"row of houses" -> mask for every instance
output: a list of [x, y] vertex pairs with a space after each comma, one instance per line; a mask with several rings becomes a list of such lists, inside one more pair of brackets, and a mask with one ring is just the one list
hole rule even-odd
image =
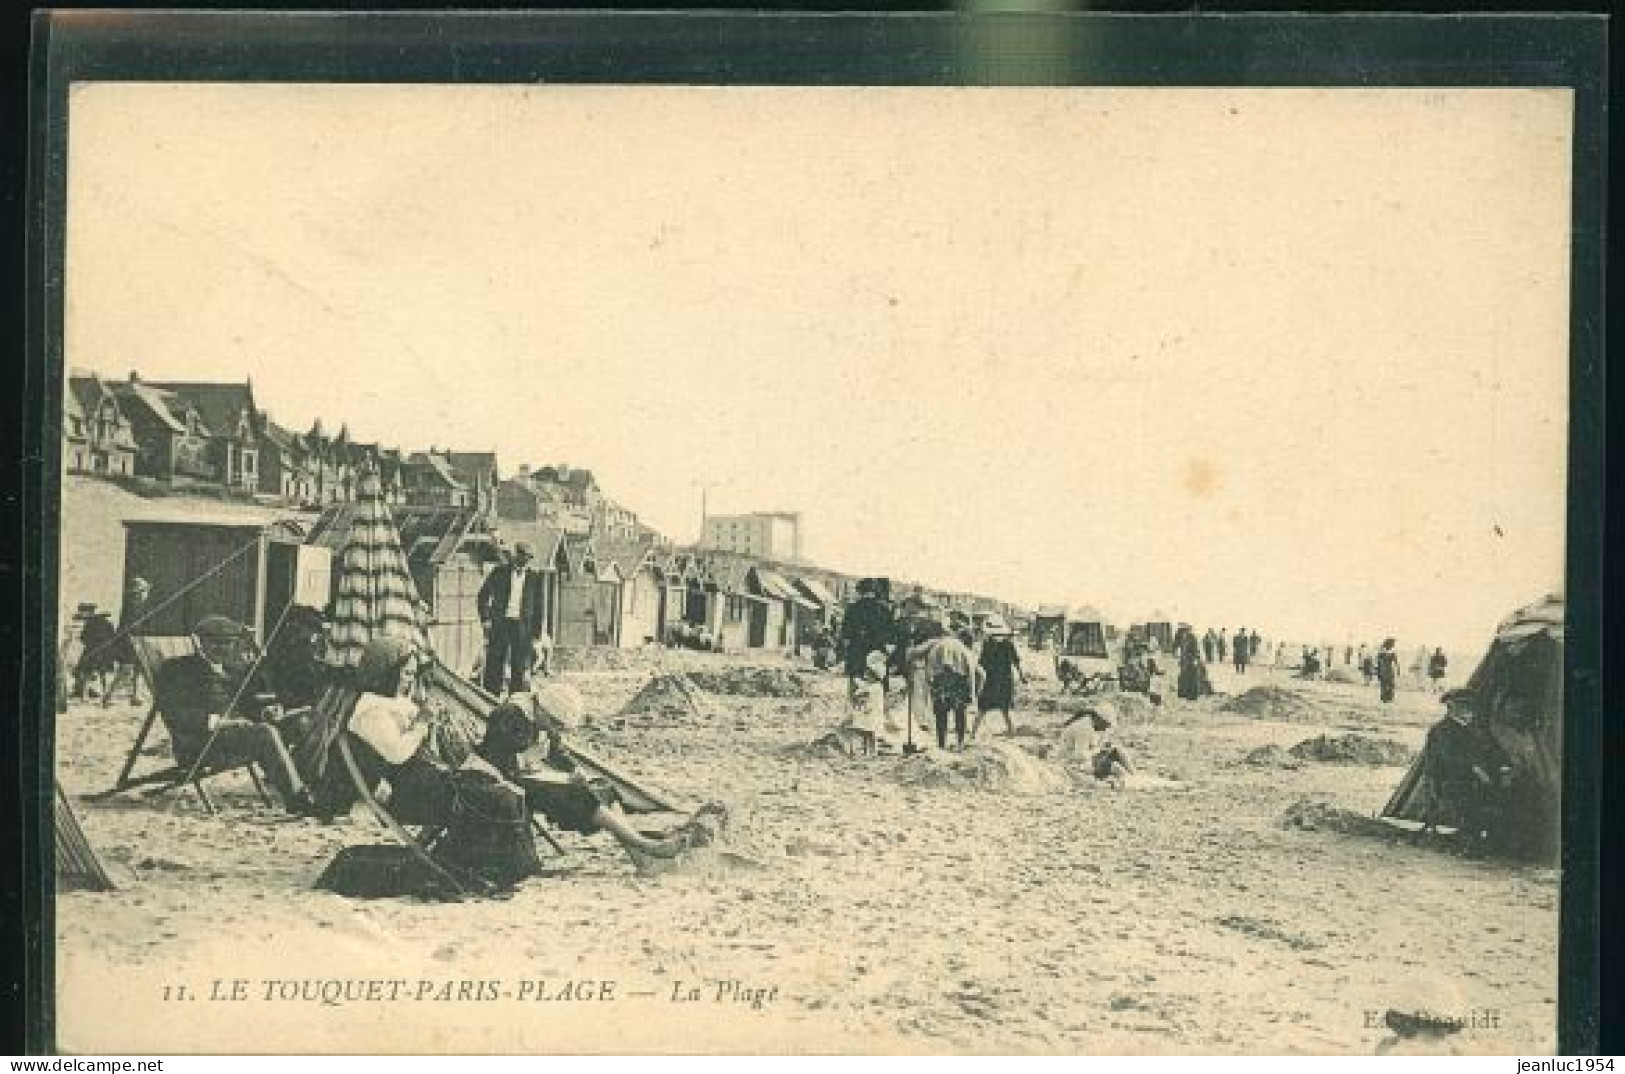
[[126, 380], [114, 380], [87, 373], [68, 377], [64, 419], [64, 462], [69, 473], [143, 479], [176, 489], [208, 490], [306, 508], [353, 501], [358, 475], [368, 465], [378, 469], [385, 499], [392, 505], [492, 508], [499, 479], [496, 455], [492, 452], [406, 451], [353, 439], [346, 424], [330, 434], [319, 419], [307, 431], [297, 432], [280, 425], [255, 400], [252, 383], [150, 382], [131, 372]]
[[122, 382], [83, 372], [69, 377], [64, 420], [64, 460], [69, 473], [143, 479], [176, 489], [209, 490], [297, 507], [319, 508], [353, 502], [359, 474], [369, 467], [377, 469], [385, 501], [390, 505], [471, 510], [517, 521], [542, 522], [565, 533], [594, 535], [614, 540], [664, 540], [604, 493], [590, 470], [566, 466], [520, 467], [515, 477], [503, 480], [495, 452], [443, 450], [437, 447], [411, 452], [354, 439], [346, 424], [329, 433], [319, 418], [303, 433], [278, 424], [256, 401], [252, 383], [151, 382], [133, 372]]

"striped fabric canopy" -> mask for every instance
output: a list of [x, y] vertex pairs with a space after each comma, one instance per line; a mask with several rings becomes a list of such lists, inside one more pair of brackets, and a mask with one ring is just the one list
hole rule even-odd
[[336, 566], [338, 585], [330, 622], [326, 662], [333, 667], [356, 668], [368, 641], [377, 636], [397, 635], [414, 642], [421, 657], [427, 658], [430, 652], [423, 607], [408, 568], [390, 512], [382, 499], [377, 469], [369, 467], [360, 477], [357, 492], [357, 506]]

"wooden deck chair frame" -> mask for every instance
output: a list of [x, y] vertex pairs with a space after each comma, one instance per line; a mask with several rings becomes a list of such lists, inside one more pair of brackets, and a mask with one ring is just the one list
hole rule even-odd
[[267, 807], [274, 804], [265, 787], [263, 778], [254, 762], [240, 762], [227, 765], [199, 765], [189, 782], [186, 778], [191, 766], [174, 763], [160, 770], [139, 775], [134, 774], [154, 725], [161, 718], [161, 706], [155, 684], [159, 670], [170, 660], [196, 652], [196, 641], [191, 635], [132, 635], [129, 640], [134, 651], [139, 674], [145, 679], [151, 702], [138, 734], [128, 753], [113, 788], [88, 796], [88, 800], [101, 800], [134, 788], [147, 787], [147, 794], [156, 795], [189, 783], [210, 815], [218, 814], [218, 810], [204, 785], [204, 780], [245, 769], [262, 801]]

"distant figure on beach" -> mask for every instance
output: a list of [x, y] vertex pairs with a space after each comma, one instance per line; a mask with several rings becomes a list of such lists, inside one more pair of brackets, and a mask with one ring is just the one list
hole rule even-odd
[[1300, 669], [1300, 675], [1304, 677], [1316, 677], [1322, 672], [1322, 663], [1317, 651], [1305, 645], [1302, 650]]
[[1194, 701], [1213, 692], [1202, 653], [1191, 627], [1181, 623], [1176, 633], [1173, 643], [1174, 656], [1178, 664], [1179, 670], [1176, 686], [1176, 695], [1183, 700]]
[[1284, 667], [1286, 658], [1285, 654], [1287, 646], [1285, 642], [1277, 642], [1275, 649], [1275, 654], [1274, 663], [1276, 667]]
[[127, 675], [129, 683], [129, 695], [131, 704], [142, 704], [142, 675], [131, 636], [148, 633], [145, 621], [152, 610], [150, 604], [152, 585], [145, 579], [138, 576], [132, 578], [126, 590], [118, 621], [118, 638], [115, 644], [115, 659], [118, 666], [109, 694], [116, 693], [120, 681]]
[[1366, 648], [1362, 645], [1359, 661], [1359, 668], [1364, 684], [1369, 688], [1375, 677], [1375, 660]]
[[952, 634], [942, 634], [921, 646], [925, 670], [927, 674], [938, 748], [947, 749], [948, 716], [954, 716], [955, 750], [962, 751], [965, 745], [968, 709], [980, 691], [983, 672], [971, 650]]
[[1211, 664], [1215, 661], [1217, 653], [1217, 635], [1213, 629], [1209, 628], [1204, 634], [1202, 640], [1202, 650], [1204, 662]]
[[1441, 647], [1435, 649], [1428, 663], [1428, 675], [1432, 690], [1437, 693], [1442, 689], [1442, 683], [1448, 667], [1448, 659]]
[[1239, 674], [1245, 674], [1249, 662], [1251, 638], [1246, 627], [1242, 627], [1238, 631], [1233, 644], [1233, 664], [1235, 671]]
[[1013, 735], [1015, 731], [1012, 715], [1017, 680], [1025, 685], [1026, 679], [1011, 629], [1002, 616], [994, 615], [988, 618], [985, 627], [986, 635], [978, 661], [983, 674], [983, 683], [978, 698], [978, 710], [970, 738], [978, 739], [984, 718], [991, 712], [999, 711], [1006, 726], [1006, 735]]
[[878, 752], [878, 741], [885, 722], [885, 695], [884, 682], [887, 670], [887, 654], [883, 651], [870, 652], [863, 676], [849, 681], [847, 727], [858, 740], [860, 755], [875, 756]]
[[1217, 653], [1219, 661], [1224, 662], [1228, 657], [1228, 644], [1225, 629], [1221, 628], [1217, 638]]
[[1260, 662], [1261, 653], [1265, 652], [1265, 645], [1263, 640], [1255, 628], [1250, 634], [1248, 650], [1249, 652], [1249, 661], [1255, 663]]
[[1397, 654], [1395, 638], [1387, 638], [1382, 644], [1376, 659], [1376, 675], [1379, 686], [1379, 698], [1384, 703], [1390, 703], [1394, 700], [1399, 670], [1399, 658]]
[[896, 623], [891, 673], [903, 676], [907, 684], [908, 735], [912, 738], [914, 727], [930, 727], [934, 708], [927, 646], [947, 633], [938, 618], [941, 609], [928, 597], [916, 592], [904, 601], [902, 617]]
[[534, 661], [532, 671], [533, 675], [544, 677], [552, 677], [552, 664], [555, 645], [553, 637], [543, 624], [534, 641]]
[[[94, 603], [83, 603], [78, 606], [74, 619], [80, 623], [79, 638], [82, 647], [75, 666], [72, 697], [83, 700], [91, 696], [98, 696], [105, 708], [111, 704], [112, 687], [118, 665], [115, 642], [119, 634], [109, 615], [99, 610]], [[93, 695], [89, 690], [92, 679], [97, 687]]]
[[534, 646], [544, 629], [541, 575], [529, 568], [534, 553], [528, 541], [515, 542], [510, 564], [496, 567], [488, 573], [477, 595], [477, 608], [487, 642], [483, 668], [483, 686], [490, 694], [501, 696], [506, 682], [508, 692], [517, 693], [527, 689], [532, 668]]

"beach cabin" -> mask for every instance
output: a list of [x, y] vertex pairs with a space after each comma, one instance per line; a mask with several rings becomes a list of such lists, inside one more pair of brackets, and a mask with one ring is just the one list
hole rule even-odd
[[613, 560], [601, 559], [592, 538], [586, 535], [566, 534], [563, 538], [563, 554], [559, 565], [557, 630], [554, 635], [560, 647], [616, 646], [622, 635], [621, 606], [622, 574]]
[[652, 544], [635, 542], [615, 542], [605, 548], [604, 556], [613, 562], [621, 577], [619, 645], [624, 648], [634, 648], [662, 639], [664, 635], [664, 584], [656, 562], [655, 550]]
[[1084, 658], [1105, 659], [1110, 656], [1110, 647], [1105, 618], [1099, 611], [1089, 606], [1081, 606], [1071, 610], [1067, 615], [1062, 655]]
[[1059, 646], [1063, 641], [1066, 619], [1066, 608], [1054, 605], [1039, 605], [1031, 620], [1029, 636], [1031, 647], [1035, 649], [1043, 649]]
[[153, 586], [139, 633], [153, 635], [185, 635], [207, 615], [224, 615], [253, 629], [258, 640], [264, 643], [292, 604], [303, 604], [320, 609], [327, 606], [331, 583], [331, 554], [325, 549], [305, 546], [305, 530], [295, 521], [272, 521], [245, 516], [206, 517], [191, 515], [125, 521], [124, 590], [136, 576]]
[[800, 593], [790, 580], [778, 572], [762, 566], [754, 566], [747, 574], [751, 596], [760, 597], [760, 610], [753, 613], [749, 643], [752, 648], [795, 649], [800, 643], [800, 618], [817, 613], [816, 605]]

